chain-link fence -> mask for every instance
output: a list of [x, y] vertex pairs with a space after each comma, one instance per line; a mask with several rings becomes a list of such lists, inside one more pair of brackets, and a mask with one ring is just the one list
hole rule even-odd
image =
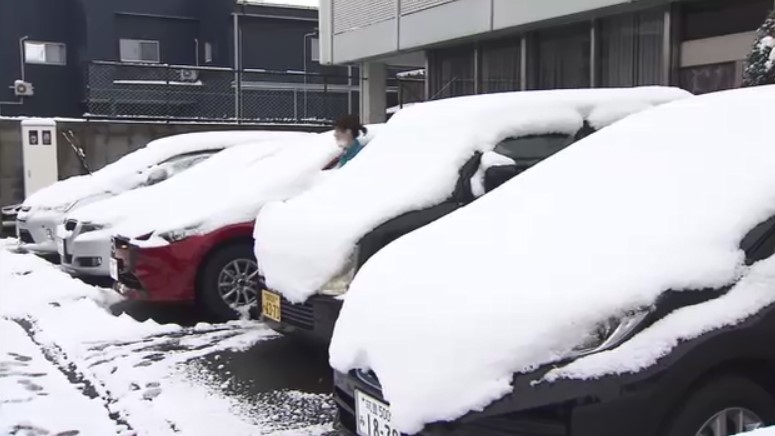
[[131, 64], [111, 62], [93, 62], [88, 65], [86, 81], [87, 117], [224, 121], [278, 122], [287, 123], [327, 123], [345, 113], [357, 113], [359, 98], [358, 92], [360, 79], [355, 77], [256, 70], [237, 71], [225, 68], [143, 64]]

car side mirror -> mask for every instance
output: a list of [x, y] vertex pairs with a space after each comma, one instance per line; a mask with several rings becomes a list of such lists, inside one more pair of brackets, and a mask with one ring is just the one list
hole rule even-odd
[[146, 185], [150, 186], [161, 182], [167, 179], [169, 176], [167, 169], [161, 168], [154, 168], [149, 174], [147, 178]]
[[496, 166], [492, 166], [485, 171], [484, 182], [485, 192], [490, 192], [524, 171], [524, 169], [520, 168], [516, 165], [500, 165]]

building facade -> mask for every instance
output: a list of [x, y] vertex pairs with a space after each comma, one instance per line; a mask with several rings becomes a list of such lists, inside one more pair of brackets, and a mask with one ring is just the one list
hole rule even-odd
[[[346, 112], [357, 102], [357, 85], [349, 78], [352, 68], [320, 65], [317, 33], [318, 13], [316, 8], [255, 0], [5, 0], [0, 3], [0, 115], [79, 117], [83, 115], [109, 118], [268, 119], [299, 120], [320, 118], [327, 114]], [[26, 95], [14, 87], [20, 82], [31, 85], [33, 91]]]
[[426, 64], [426, 98], [431, 99], [470, 94], [517, 90], [650, 85], [674, 85], [699, 93], [740, 86], [745, 58], [752, 48], [755, 31], [775, 5], [773, 0], [594, 0], [554, 1], [516, 0], [322, 0], [320, 9], [321, 53], [323, 63], [330, 64], [361, 62], [378, 65], [402, 56], [423, 56]]

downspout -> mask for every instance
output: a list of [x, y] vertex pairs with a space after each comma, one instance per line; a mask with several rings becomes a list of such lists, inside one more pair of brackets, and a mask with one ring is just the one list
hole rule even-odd
[[234, 98], [234, 112], [235, 120], [239, 120], [240, 116], [240, 96], [241, 80], [239, 72], [240, 70], [240, 58], [239, 53], [240, 53], [239, 22], [239, 13], [233, 13], [233, 36], [234, 66], [234, 87], [235, 91]]
[[308, 111], [308, 64], [309, 38], [310, 38], [318, 34], [315, 32], [304, 34], [303, 41], [303, 46], [304, 60], [303, 64], [304, 74], [304, 89], [303, 93], [304, 99], [304, 117], [307, 118], [308, 116], [307, 109]]
[[[29, 37], [25, 35], [19, 39], [20, 66], [20, 70], [21, 80], [24, 81], [26, 77], [25, 72], [25, 56], [24, 43]], [[19, 97], [17, 101], [0, 101], [0, 115], [2, 112], [2, 105], [21, 105], [25, 102], [23, 97]], [[10, 89], [15, 89], [12, 85]]]

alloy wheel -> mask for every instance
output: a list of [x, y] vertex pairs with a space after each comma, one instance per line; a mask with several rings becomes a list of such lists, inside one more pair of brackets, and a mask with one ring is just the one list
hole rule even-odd
[[237, 310], [246, 306], [251, 306], [257, 302], [259, 284], [258, 279], [258, 270], [257, 263], [251, 259], [235, 259], [225, 265], [221, 270], [218, 277], [218, 288], [219, 294], [225, 303], [233, 309]]
[[739, 407], [725, 409], [719, 412], [706, 421], [696, 434], [695, 436], [729, 436], [754, 430], [763, 427], [763, 421], [757, 414], [747, 409]]

